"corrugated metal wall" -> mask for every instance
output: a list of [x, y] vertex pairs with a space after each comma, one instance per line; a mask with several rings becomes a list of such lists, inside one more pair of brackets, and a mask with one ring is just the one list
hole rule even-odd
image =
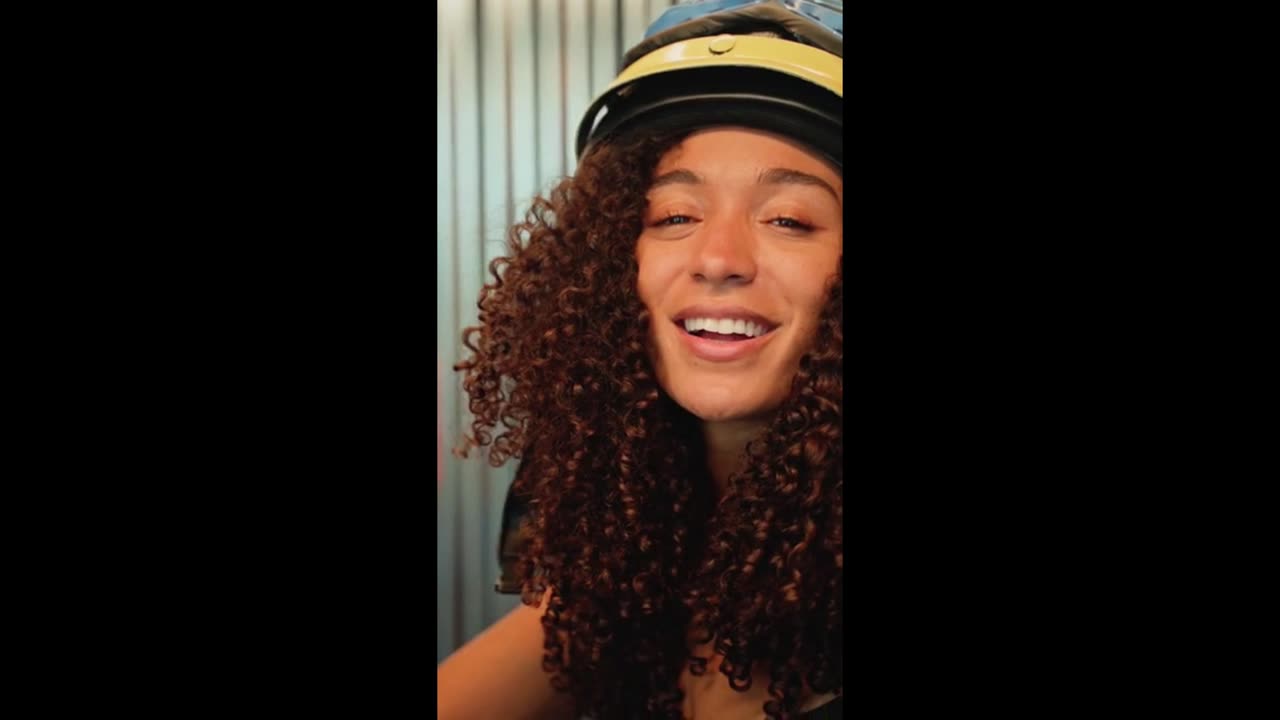
[[573, 138], [578, 122], [592, 98], [612, 80], [622, 53], [641, 38], [645, 29], [672, 0], [442, 0], [438, 4], [437, 73], [437, 237], [438, 409], [444, 454], [438, 461], [437, 662], [516, 605], [517, 599], [492, 592], [497, 573], [496, 547], [503, 501], [514, 467], [493, 469], [476, 456], [461, 461], [448, 453], [468, 421], [458, 378], [449, 368], [462, 357], [461, 329], [476, 322], [476, 301], [490, 262], [502, 249], [504, 232], [534, 196], [574, 169]]

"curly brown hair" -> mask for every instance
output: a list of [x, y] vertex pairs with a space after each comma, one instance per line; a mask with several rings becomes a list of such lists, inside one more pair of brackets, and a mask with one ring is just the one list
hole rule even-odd
[[723, 497], [713, 498], [698, 421], [669, 397], [656, 381], [647, 348], [649, 315], [638, 297], [635, 244], [642, 228], [646, 190], [658, 161], [682, 136], [645, 136], [603, 145], [583, 160], [576, 174], [535, 200], [526, 218], [510, 230], [508, 255], [491, 263], [492, 280], [481, 292], [479, 326], [466, 329], [463, 340], [473, 356], [458, 365], [475, 419], [464, 447], [488, 446], [491, 464], [521, 459], [512, 490], [529, 501], [533, 533], [519, 565], [523, 603], [535, 606], [554, 587], [545, 616], [544, 666], [557, 689], [571, 691], [580, 711], [601, 718], [681, 718], [678, 678], [685, 664], [701, 676], [709, 659], [692, 655], [690, 642], [712, 644], [723, 660], [719, 668], [736, 690], [751, 687], [753, 665], [767, 667], [771, 680], [765, 712], [771, 718], [795, 718], [804, 682], [816, 693], [842, 692], [842, 271], [833, 278], [814, 348], [803, 358], [787, 398], [764, 435], [748, 445], [746, 468], [731, 477]]

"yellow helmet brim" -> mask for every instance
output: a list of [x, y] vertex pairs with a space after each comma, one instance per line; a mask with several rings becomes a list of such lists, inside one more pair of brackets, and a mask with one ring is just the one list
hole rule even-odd
[[697, 68], [741, 66], [772, 70], [804, 80], [843, 97], [843, 59], [815, 47], [774, 37], [743, 35], [722, 35], [679, 41], [658, 49], [638, 59], [621, 72], [606, 92], [611, 92], [640, 78]]
[[747, 35], [720, 35], [679, 40], [643, 55], [624, 68], [606, 90], [589, 107], [579, 127], [576, 146], [580, 158], [595, 141], [641, 125], [652, 130], [674, 131], [724, 124], [742, 125], [780, 133], [815, 146], [837, 166], [842, 166], [843, 58], [815, 47], [774, 37]]

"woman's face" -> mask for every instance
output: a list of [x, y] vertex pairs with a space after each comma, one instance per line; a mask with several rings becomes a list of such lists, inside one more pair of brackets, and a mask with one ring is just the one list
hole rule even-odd
[[840, 175], [820, 159], [778, 136], [753, 130], [730, 128], [699, 131], [661, 158], [649, 192], [644, 227], [637, 244], [639, 296], [651, 314], [651, 338], [655, 368], [660, 385], [683, 407], [705, 421], [754, 419], [775, 410], [786, 397], [802, 355], [811, 347], [830, 279], [835, 275], [842, 251], [843, 183]]

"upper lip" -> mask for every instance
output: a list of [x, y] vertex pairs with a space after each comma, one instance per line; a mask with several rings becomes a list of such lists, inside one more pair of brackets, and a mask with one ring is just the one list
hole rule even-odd
[[671, 319], [678, 324], [686, 318], [704, 318], [741, 320], [754, 322], [768, 331], [775, 328], [780, 324], [742, 306], [718, 306], [694, 305], [680, 311]]

